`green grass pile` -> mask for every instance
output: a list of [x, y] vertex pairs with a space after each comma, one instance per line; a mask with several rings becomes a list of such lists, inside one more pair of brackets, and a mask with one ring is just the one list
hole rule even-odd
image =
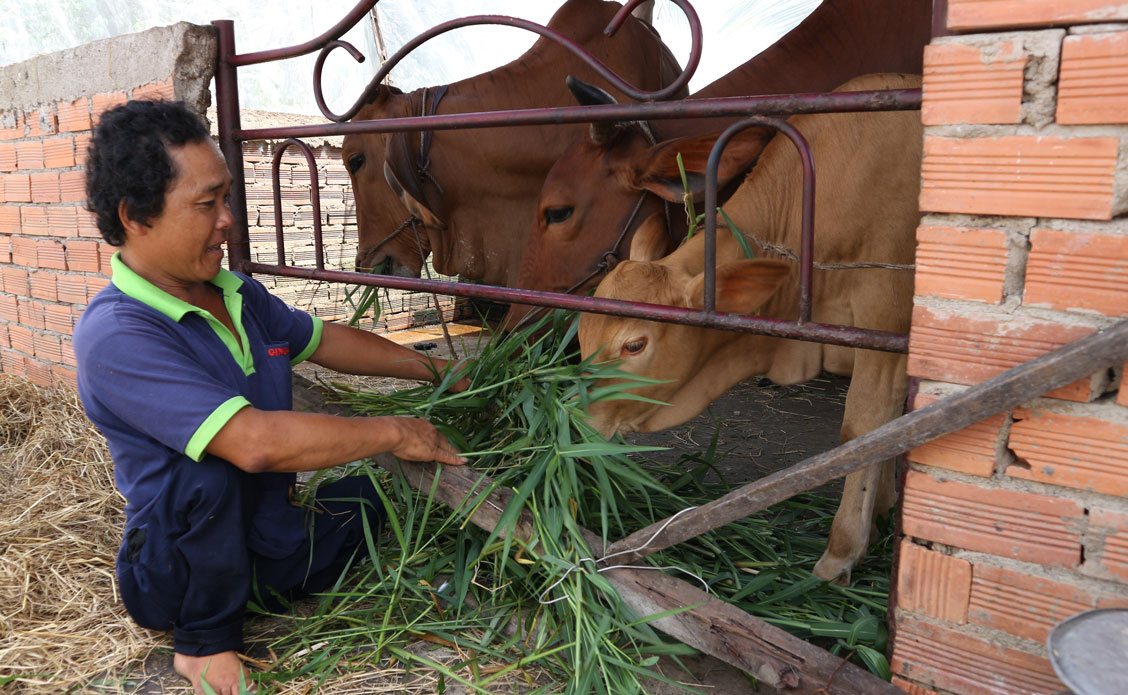
[[[295, 619], [290, 631], [270, 644], [276, 666], [262, 678], [283, 681], [300, 676], [336, 677], [342, 670], [370, 668], [391, 658], [405, 669], [430, 669], [437, 674], [439, 691], [456, 682], [475, 692], [495, 692], [503, 677], [523, 683], [527, 691], [582, 693], [642, 693], [645, 678], [668, 680], [652, 670], [659, 657], [692, 654], [694, 650], [659, 632], [623, 606], [609, 582], [593, 570], [580, 528], [591, 530], [610, 543], [657, 520], [723, 495], [729, 488], [714, 475], [719, 440], [678, 465], [660, 465], [644, 459], [649, 448], [603, 440], [581, 416], [586, 404], [598, 398], [632, 397], [622, 391], [638, 382], [604, 386], [599, 380], [623, 375], [612, 366], [582, 363], [568, 351], [576, 330], [575, 317], [557, 313], [537, 326], [493, 341], [470, 368], [473, 387], [458, 395], [428, 386], [386, 395], [343, 387], [338, 398], [359, 415], [412, 414], [430, 418], [495, 484], [516, 493], [493, 533], [485, 532], [434, 499], [432, 491], [411, 489], [402, 479], [362, 463], [343, 472], [365, 471], [382, 485], [392, 521], [384, 538], [369, 537], [368, 560], [358, 561], [353, 574], [322, 599], [311, 616]], [[889, 533], [855, 572], [851, 588], [836, 587], [814, 578], [810, 571], [823, 549], [837, 501], [808, 494], [646, 558], [656, 568], [676, 566], [675, 576], [696, 584], [685, 572], [698, 576], [715, 596], [888, 678], [885, 621], [891, 542]], [[526, 544], [505, 533], [523, 509], [533, 514], [535, 534]], [[407, 647], [420, 639], [442, 647], [449, 658], [440, 659]]]

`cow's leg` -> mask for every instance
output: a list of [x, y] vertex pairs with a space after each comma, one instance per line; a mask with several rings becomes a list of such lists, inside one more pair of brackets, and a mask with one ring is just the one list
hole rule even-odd
[[[863, 557], [876, 532], [876, 517], [893, 506], [895, 499], [895, 458], [857, 470], [846, 477], [841, 501], [833, 522], [826, 550], [813, 570], [815, 576], [844, 585], [849, 583], [851, 570]], [[867, 350], [858, 350], [852, 379], [848, 392], [841, 434], [844, 442], [871, 431], [900, 415], [907, 389], [906, 356]]]

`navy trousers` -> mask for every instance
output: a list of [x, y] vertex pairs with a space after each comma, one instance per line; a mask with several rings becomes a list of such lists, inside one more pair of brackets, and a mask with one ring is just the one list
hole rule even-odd
[[173, 631], [175, 652], [197, 656], [242, 649], [243, 616], [250, 598], [275, 611], [280, 607], [279, 597], [293, 599], [332, 587], [364, 539], [364, 516], [373, 534], [379, 530], [384, 509], [370, 480], [362, 476], [346, 478], [321, 487], [308, 510], [289, 505], [286, 494], [292, 476], [246, 473], [229, 463], [210, 456], [173, 474], [143, 523], [128, 529], [116, 565], [123, 602], [132, 618], [142, 627]]

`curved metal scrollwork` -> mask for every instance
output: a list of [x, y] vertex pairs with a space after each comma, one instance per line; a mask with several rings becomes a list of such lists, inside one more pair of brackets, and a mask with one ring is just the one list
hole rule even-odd
[[[412, 39], [384, 63], [354, 104], [342, 114], [333, 113], [326, 105], [322, 89], [322, 72], [325, 60], [334, 49], [343, 48], [359, 63], [366, 59], [356, 47], [340, 38], [374, 7], [379, 0], [362, 0], [340, 22], [317, 38], [292, 47], [234, 56], [229, 59], [230, 65], [237, 66], [261, 63], [303, 55], [320, 50], [314, 68], [314, 96], [321, 113], [331, 121], [342, 122], [353, 118], [365, 104], [379, 93], [380, 84], [393, 67], [418, 46], [439, 35], [462, 27], [488, 24], [520, 28], [554, 41], [572, 52], [615, 88], [636, 101], [660, 101], [668, 98], [684, 87], [694, 73], [700, 61], [702, 38], [702, 28], [697, 14], [687, 0], [671, 0], [686, 14], [691, 34], [690, 56], [681, 74], [670, 84], [656, 91], [643, 91], [628, 83], [574, 42], [547, 27], [522, 19], [498, 15], [483, 15], [454, 20], [438, 25]], [[628, 0], [604, 30], [605, 35], [614, 36], [633, 9], [646, 0]]]

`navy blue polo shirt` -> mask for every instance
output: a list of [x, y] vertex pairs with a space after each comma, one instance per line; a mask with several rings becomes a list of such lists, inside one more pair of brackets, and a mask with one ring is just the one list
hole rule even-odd
[[[206, 457], [205, 447], [234, 414], [247, 405], [263, 410], [289, 410], [292, 404], [291, 366], [307, 359], [320, 345], [323, 321], [286, 305], [250, 277], [224, 270], [210, 281], [222, 297], [240, 340], [211, 313], [170, 295], [134, 273], [120, 258], [120, 252], [112, 257], [112, 283], [96, 295], [75, 326], [74, 339], [80, 396], [87, 414], [107, 440], [114, 463], [116, 485], [126, 499], [127, 528], [144, 524], [149, 503], [161, 492], [168, 472], [174, 467], [192, 465]], [[267, 488], [283, 491], [293, 483], [294, 474], [256, 474], [255, 479]], [[285, 504], [284, 494], [270, 495], [276, 504]]]

